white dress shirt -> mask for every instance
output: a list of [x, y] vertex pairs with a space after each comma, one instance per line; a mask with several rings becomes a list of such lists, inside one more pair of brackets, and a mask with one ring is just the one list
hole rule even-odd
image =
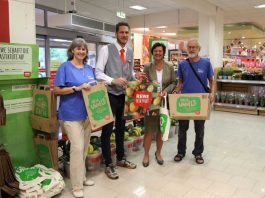
[[[106, 82], [110, 86], [113, 79], [113, 78], [109, 76], [104, 73], [105, 69], [105, 66], [107, 62], [108, 58], [108, 46], [106, 45], [102, 47], [99, 52], [98, 58], [95, 69], [96, 77], [98, 80], [102, 80]], [[120, 51], [122, 48], [118, 43], [117, 41], [114, 43], [120, 54]], [[124, 53], [125, 61], [126, 59], [126, 55], [127, 49], [126, 45], [123, 49], [125, 50]], [[116, 57], [119, 58], [121, 57]]]

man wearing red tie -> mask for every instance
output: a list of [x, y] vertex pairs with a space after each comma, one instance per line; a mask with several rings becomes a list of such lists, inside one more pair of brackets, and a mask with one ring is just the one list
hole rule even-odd
[[[117, 166], [123, 167], [131, 169], [135, 169], [136, 165], [125, 158], [124, 153], [124, 141], [125, 121], [123, 118], [125, 98], [125, 89], [128, 81], [134, 80], [133, 67], [133, 50], [126, 45], [128, 40], [129, 36], [130, 27], [128, 23], [124, 22], [119, 22], [116, 26], [116, 42], [102, 47], [99, 53], [95, 71], [97, 80], [101, 80], [105, 81], [108, 85], [108, 93], [111, 107], [113, 113], [115, 117], [115, 138], [116, 144], [117, 162]], [[113, 122], [102, 127], [101, 142], [102, 152], [106, 167], [105, 172], [108, 177], [112, 179], [118, 179], [118, 175], [116, 171], [115, 165], [113, 163], [111, 158], [110, 137], [113, 130]]]

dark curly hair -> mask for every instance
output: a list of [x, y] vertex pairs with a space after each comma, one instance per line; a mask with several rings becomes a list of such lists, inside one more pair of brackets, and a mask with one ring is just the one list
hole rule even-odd
[[69, 46], [67, 51], [68, 61], [70, 61], [74, 58], [73, 49], [77, 47], [84, 47], [86, 50], [87, 54], [83, 60], [83, 64], [86, 64], [87, 63], [88, 55], [88, 47], [86, 41], [82, 38], [75, 38], [72, 42], [70, 46]]
[[158, 47], [162, 47], [163, 49], [163, 56], [165, 56], [166, 50], [166, 46], [162, 43], [158, 43], [160, 42], [156, 43], [152, 46], [151, 50], [152, 56], [153, 54], [154, 49]]

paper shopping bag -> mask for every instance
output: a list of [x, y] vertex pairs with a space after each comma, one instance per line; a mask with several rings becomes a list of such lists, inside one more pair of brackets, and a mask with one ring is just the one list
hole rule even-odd
[[49, 168], [53, 168], [57, 170], [58, 170], [58, 140], [56, 139], [50, 139], [45, 135], [40, 135], [40, 134], [33, 138], [37, 152], [39, 161], [39, 163]]
[[56, 117], [57, 115], [56, 106], [57, 102], [56, 101], [56, 97], [53, 91], [46, 85], [41, 85], [43, 86], [40, 86], [36, 89], [33, 90], [33, 100], [32, 113], [37, 116], [44, 117], [42, 118], [47, 118]]
[[163, 100], [163, 103], [161, 107], [160, 108], [160, 128], [162, 135], [162, 139], [163, 141], [167, 141], [169, 136], [170, 127], [171, 121], [169, 114], [169, 110], [167, 108], [167, 98], [168, 97], [164, 96], [162, 102]]
[[109, 123], [114, 121], [112, 111], [110, 105], [109, 99], [106, 86], [102, 83], [97, 83], [97, 84], [93, 86], [88, 90], [82, 90], [83, 96], [85, 102], [86, 108], [89, 118], [91, 125], [92, 130], [98, 129], [99, 128]]

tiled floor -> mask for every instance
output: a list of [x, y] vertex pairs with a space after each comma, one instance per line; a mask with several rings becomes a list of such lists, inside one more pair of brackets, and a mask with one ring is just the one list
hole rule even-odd
[[[194, 136], [193, 123], [190, 123], [190, 129], [188, 133], [188, 145], [186, 157], [179, 163], [173, 162], [173, 157], [177, 151], [177, 136], [175, 136], [164, 143], [163, 150], [163, 156], [166, 163], [162, 166], [157, 164], [154, 158], [155, 145], [153, 142], [150, 154], [151, 161], [149, 167], [145, 168], [141, 165], [143, 153], [143, 149], [140, 151], [131, 153], [128, 159], [138, 164], [137, 170], [130, 170], [122, 168], [117, 169], [120, 176], [119, 180], [111, 180], [106, 177], [102, 170], [94, 173], [88, 173], [88, 176], [95, 180], [96, 185], [92, 187], [85, 187], [85, 198], [136, 198], [140, 197], [151, 198], [265, 198], [265, 117], [231, 113], [219, 112], [212, 112], [211, 120], [206, 122], [205, 139], [205, 149], [204, 153], [205, 163], [197, 166], [191, 153], [193, 148]], [[70, 181], [66, 179], [67, 186], [59, 197], [67, 198], [72, 196], [70, 188]]]

